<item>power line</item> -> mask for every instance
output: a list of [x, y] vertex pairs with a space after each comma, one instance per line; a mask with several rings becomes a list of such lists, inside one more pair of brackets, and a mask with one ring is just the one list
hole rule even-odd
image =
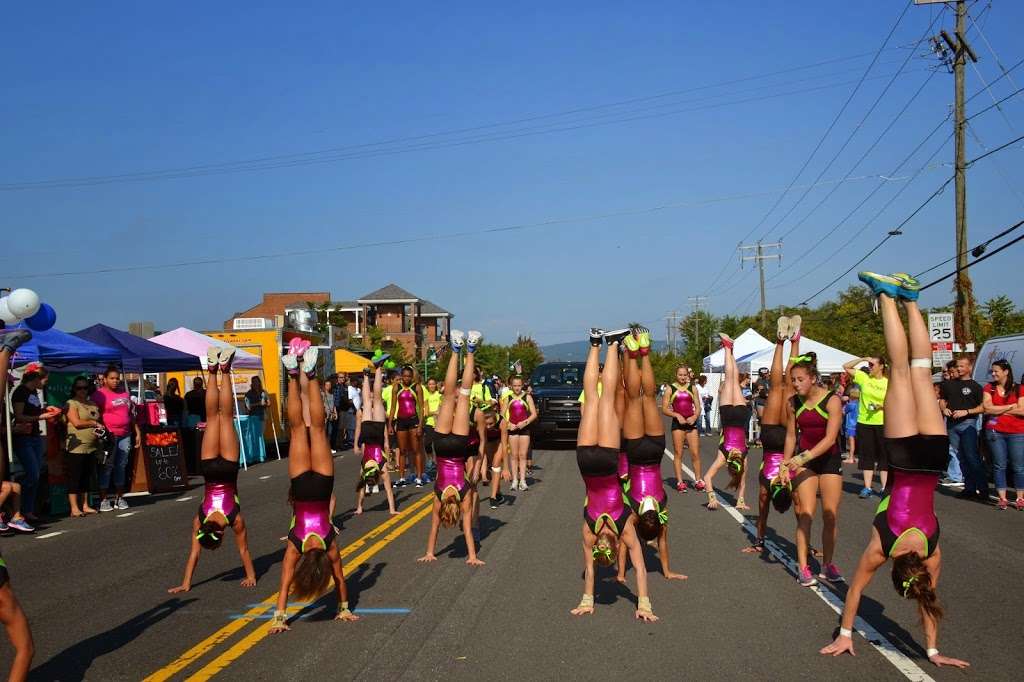
[[[375, 142], [327, 148], [306, 152], [258, 157], [243, 160], [203, 164], [158, 170], [0, 184], [0, 191], [60, 188], [127, 182], [136, 182], [277, 169], [400, 153], [437, 149], [570, 130], [655, 117], [655, 115], [586, 123], [570, 126], [557, 122], [538, 127], [506, 131], [493, 131], [497, 128], [568, 116], [687, 94], [822, 66], [865, 56], [861, 54], [853, 57], [825, 60], [808, 65], [691, 88], [546, 114], [520, 118], [509, 121], [396, 138]], [[782, 93], [776, 92], [763, 98], [751, 98], [704, 107], [663, 112], [664, 116], [710, 108], [797, 94], [847, 85], [843, 82]], [[680, 104], [676, 102], [628, 111], [611, 112], [597, 116], [619, 116]], [[441, 138], [484, 131], [492, 132], [461, 140], [437, 140]], [[757, 87], [751, 90], [785, 87], [793, 81]], [[794, 82], [798, 83], [839, 74], [823, 74]], [[727, 94], [716, 94], [697, 102], [723, 97]], [[398, 143], [405, 146], [388, 150]], [[559, 125], [563, 127], [551, 129], [544, 128]]]
[[[842, 154], [884, 98], [914, 55], [913, 50], [925, 41], [935, 23], [945, 12], [940, 12], [927, 27], [897, 71], [882, 90], [840, 147], [829, 161], [821, 170], [815, 182], [823, 177]], [[859, 165], [874, 149], [905, 112], [910, 105], [924, 89], [934, 75], [934, 69], [907, 103], [850, 170], [851, 175]], [[806, 198], [811, 190], [807, 189], [797, 200], [775, 223], [762, 237], [762, 241], [786, 220]], [[777, 239], [781, 241], [801, 226], [831, 195], [830, 193], [804, 217]]]
[[1024, 233], [1003, 245], [965, 265], [921, 287], [920, 290], [923, 291], [953, 277], [962, 271], [987, 259], [999, 253], [1013, 245], [1024, 240]]
[[961, 255], [978, 251], [984, 252], [988, 245], [1019, 228], [1024, 225], [1024, 219], [1008, 228], [977, 245], [971, 248], [944, 260], [914, 275], [917, 280], [924, 275], [937, 269], [955, 260]]

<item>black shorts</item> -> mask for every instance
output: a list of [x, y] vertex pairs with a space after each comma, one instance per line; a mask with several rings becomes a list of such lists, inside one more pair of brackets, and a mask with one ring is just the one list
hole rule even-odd
[[949, 462], [949, 439], [947, 435], [928, 435], [918, 434], [904, 438], [885, 438], [885, 443], [888, 450], [890, 468], [914, 472], [945, 473]]
[[876, 467], [880, 471], [887, 471], [890, 465], [888, 445], [884, 436], [884, 426], [858, 423], [857, 427], [856, 456], [858, 460], [858, 469], [862, 471], [873, 471]]
[[291, 479], [290, 486], [292, 501], [329, 501], [333, 493], [334, 483], [334, 477], [323, 475], [313, 471], [307, 471]]
[[466, 456], [468, 445], [468, 435], [444, 434], [439, 434], [435, 433], [433, 440], [435, 454], [440, 457], [453, 458], [462, 458]]
[[671, 424], [671, 431], [682, 431], [686, 432], [696, 430], [696, 424], [680, 424], [677, 419], [673, 418]]
[[842, 475], [842, 454], [835, 448], [830, 452], [822, 455], [811, 460], [805, 464], [805, 468], [813, 472], [818, 475]]
[[236, 488], [239, 469], [239, 463], [236, 461], [229, 461], [219, 455], [213, 458], [200, 460], [200, 470], [206, 483], [216, 483], [229, 484]]
[[435, 426], [426, 425], [424, 426], [423, 435], [424, 449], [428, 451], [432, 451], [433, 445], [436, 435]]
[[580, 472], [583, 476], [599, 476], [618, 475], [618, 449], [603, 447], [594, 445], [577, 447], [577, 461]]
[[761, 440], [764, 453], [770, 453], [772, 452], [779, 453], [784, 451], [787, 432], [787, 427], [782, 425], [763, 425], [761, 432]]
[[381, 421], [363, 421], [361, 425], [359, 445], [374, 445], [383, 447], [384, 443], [384, 438], [385, 422]]
[[623, 444], [623, 449], [626, 453], [629, 463], [636, 465], [660, 465], [665, 449], [664, 436], [645, 436], [635, 439], [624, 439]]
[[751, 418], [751, 412], [748, 406], [742, 405], [727, 405], [719, 407], [719, 411], [722, 427], [730, 426], [747, 428]]
[[65, 461], [67, 465], [67, 492], [71, 494], [88, 493], [90, 488], [92, 475], [96, 465], [96, 453], [67, 453]]
[[395, 419], [395, 425], [397, 432], [415, 430], [419, 424], [419, 418], [414, 416], [412, 417], [399, 417]]

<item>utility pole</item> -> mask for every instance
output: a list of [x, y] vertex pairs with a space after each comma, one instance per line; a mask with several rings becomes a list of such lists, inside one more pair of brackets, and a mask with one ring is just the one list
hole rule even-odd
[[700, 319], [699, 314], [701, 310], [706, 304], [708, 296], [688, 296], [688, 301], [693, 310], [694, 320], [695, 325], [694, 340], [699, 342], [700, 336]]
[[666, 330], [667, 336], [666, 340], [668, 347], [674, 354], [677, 352], [676, 343], [676, 336], [678, 328], [678, 321], [680, 317], [679, 311], [673, 310], [664, 318], [666, 322]]
[[[954, 306], [954, 336], [957, 343], [965, 344], [974, 343], [971, 321], [971, 313], [974, 308], [973, 286], [967, 269], [969, 250], [967, 232], [966, 191], [966, 147], [965, 68], [967, 59], [977, 62], [977, 57], [965, 38], [968, 7], [966, 0], [956, 0], [956, 23], [953, 37], [943, 30], [932, 41], [934, 51], [952, 72], [954, 76], [955, 208], [955, 240], [957, 272], [955, 279], [956, 300]], [[917, 4], [930, 4], [919, 0]]]
[[[755, 261], [759, 270], [760, 290], [760, 309], [762, 326], [767, 324], [767, 313], [764, 266], [764, 260], [778, 260], [781, 267], [783, 242], [767, 244], [758, 241], [755, 245], [739, 245], [741, 268], [744, 261]], [[772, 254], [765, 251], [771, 249], [776, 249]], [[753, 252], [753, 255], [743, 255], [748, 252]]]

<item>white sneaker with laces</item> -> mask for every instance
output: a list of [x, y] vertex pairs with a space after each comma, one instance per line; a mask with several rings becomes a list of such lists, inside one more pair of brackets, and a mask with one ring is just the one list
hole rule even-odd
[[129, 505], [124, 497], [118, 497], [114, 505], [116, 509], [121, 510], [125, 510], [129, 509]]
[[519, 490], [524, 491], [526, 491], [528, 488], [527, 484], [525, 480], [520, 480], [519, 485]]
[[376, 494], [380, 492], [379, 485], [377, 485], [375, 484], [372, 489], [372, 491], [375, 495]]
[[115, 510], [110, 500], [105, 498], [101, 502], [99, 506], [99, 512], [109, 512]]

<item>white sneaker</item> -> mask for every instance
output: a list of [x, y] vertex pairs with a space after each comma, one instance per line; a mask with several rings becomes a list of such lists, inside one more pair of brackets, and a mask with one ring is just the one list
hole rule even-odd
[[129, 505], [124, 497], [118, 497], [115, 502], [114, 507], [118, 510], [125, 510], [129, 509]]
[[311, 378], [315, 376], [318, 357], [318, 351], [317, 347], [311, 347], [305, 351], [302, 357], [302, 364], [301, 368], [304, 373]]
[[372, 492], [375, 494], [379, 493], [380, 492], [379, 485], [375, 484], [372, 488]]
[[371, 494], [371, 486], [367, 483], [364, 488], [364, 494], [367, 495]]
[[519, 490], [522, 491], [526, 491], [528, 488], [527, 484], [525, 480], [520, 480], [519, 485]]
[[101, 502], [98, 508], [99, 512], [109, 512], [114, 510], [114, 507], [109, 498], [104, 498]]
[[467, 335], [466, 342], [468, 352], [474, 352], [483, 339], [481, 332], [473, 330], [470, 330]]
[[451, 345], [456, 351], [461, 350], [465, 343], [465, 334], [460, 330], [451, 330], [449, 337]]

